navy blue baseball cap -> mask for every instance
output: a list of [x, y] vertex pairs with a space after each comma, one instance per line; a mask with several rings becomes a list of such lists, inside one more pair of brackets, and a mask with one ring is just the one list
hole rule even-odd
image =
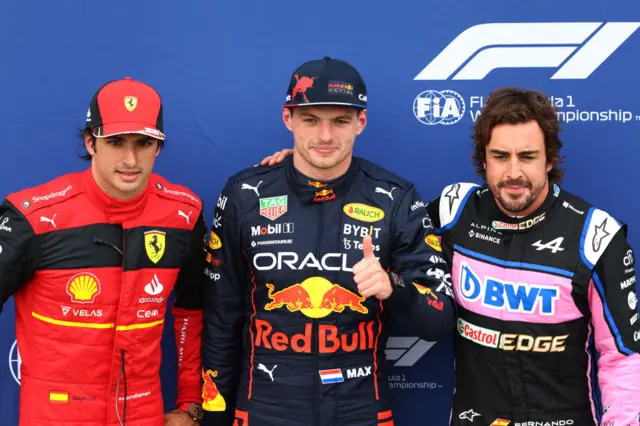
[[363, 109], [367, 109], [367, 93], [365, 84], [359, 72], [351, 65], [345, 61], [328, 57], [321, 59], [306, 62], [298, 67], [293, 74], [287, 92], [284, 107], [293, 107], [317, 105], [329, 105], [348, 106]]

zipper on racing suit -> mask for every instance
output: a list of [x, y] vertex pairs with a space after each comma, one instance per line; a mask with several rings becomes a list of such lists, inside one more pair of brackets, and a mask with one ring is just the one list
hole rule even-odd
[[[313, 375], [314, 379], [315, 407], [315, 425], [320, 426], [320, 409], [319, 411], [320, 404], [319, 397], [320, 399], [320, 394], [318, 390], [320, 385], [319, 382], [319, 374], [317, 373], [319, 370], [319, 320], [317, 318], [312, 319], [315, 338], [314, 337], [313, 342], [315, 353], [315, 371]], [[318, 234], [315, 254], [317, 259], [321, 258], [321, 252], [320, 254], [324, 223], [324, 217], [325, 203], [320, 203], [320, 224], [318, 228]]]
[[[121, 349], [121, 367], [118, 376], [116, 387], [115, 403], [116, 415], [121, 426], [125, 426], [126, 422], [126, 398], [127, 394], [126, 387], [125, 357], [125, 353], [124, 349]], [[122, 250], [113, 244], [103, 240], [95, 236], [93, 238], [93, 244], [102, 244], [110, 247], [117, 251], [122, 256], [122, 274], [124, 274], [124, 252], [125, 240], [124, 236], [125, 232], [124, 227], [121, 227], [122, 233]], [[123, 401], [123, 415], [120, 419], [119, 412], [119, 406], [118, 402], [119, 394], [119, 387], [121, 377], [123, 381], [123, 390], [124, 394]], [[121, 284], [121, 291], [117, 316], [118, 319], [119, 317], [122, 300], [122, 294], [124, 287], [124, 281]], [[117, 323], [116, 325], [114, 339], [114, 347], [117, 336]]]

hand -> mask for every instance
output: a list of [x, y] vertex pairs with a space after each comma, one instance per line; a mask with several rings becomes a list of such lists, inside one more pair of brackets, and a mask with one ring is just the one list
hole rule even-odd
[[282, 162], [288, 156], [293, 154], [293, 149], [285, 149], [281, 151], [277, 151], [270, 156], [264, 158], [259, 164], [263, 166], [267, 165], [271, 166]]
[[177, 409], [165, 414], [164, 419], [164, 426], [199, 426], [199, 423], [192, 418], [188, 413], [182, 410], [177, 410]]
[[375, 255], [373, 249], [372, 237], [368, 235], [363, 238], [363, 259], [353, 266], [354, 280], [358, 287], [360, 294], [365, 297], [374, 296], [381, 300], [387, 299], [393, 291], [388, 274], [383, 269]]

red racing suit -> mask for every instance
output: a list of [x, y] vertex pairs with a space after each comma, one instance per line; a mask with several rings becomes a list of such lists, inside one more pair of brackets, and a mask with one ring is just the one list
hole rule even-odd
[[115, 425], [157, 426], [163, 424], [164, 411], [159, 375], [164, 318], [170, 294], [175, 287], [175, 303], [173, 308], [178, 356], [178, 403], [200, 403], [200, 358], [202, 317], [201, 302], [201, 272], [204, 261], [203, 240], [206, 232], [201, 201], [186, 188], [171, 184], [159, 176], [150, 175], [148, 189], [132, 200], [124, 201], [113, 199], [99, 189], [91, 173], [87, 171], [62, 176], [46, 184], [9, 195], [0, 208], [0, 307], [13, 293], [15, 297], [17, 342], [21, 357], [20, 426]]

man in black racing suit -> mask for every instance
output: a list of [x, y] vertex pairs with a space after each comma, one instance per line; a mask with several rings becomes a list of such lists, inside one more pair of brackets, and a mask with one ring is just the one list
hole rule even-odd
[[426, 339], [436, 340], [454, 331], [455, 319], [452, 301], [441, 278], [448, 273], [424, 205], [412, 184], [369, 162], [352, 156], [353, 141], [366, 125], [366, 89], [358, 72], [346, 62], [328, 58], [304, 63], [293, 75], [283, 113], [284, 122], [294, 135], [296, 152], [279, 166], [251, 168], [230, 178], [216, 204], [209, 244], [203, 338], [203, 364], [205, 424], [232, 426], [260, 426], [392, 426], [384, 352], [386, 339], [385, 330], [391, 314], [402, 325]]
[[557, 117], [546, 96], [538, 92], [502, 88], [491, 95], [475, 127], [476, 165], [488, 184], [482, 187], [467, 183], [450, 184], [427, 207], [437, 233], [441, 236], [444, 255], [452, 271], [453, 290], [459, 314], [455, 344], [456, 386], [451, 422], [455, 426], [594, 426], [636, 426], [640, 423], [640, 330], [633, 251], [626, 240], [627, 227], [606, 212], [561, 189], [555, 184], [561, 177]]

